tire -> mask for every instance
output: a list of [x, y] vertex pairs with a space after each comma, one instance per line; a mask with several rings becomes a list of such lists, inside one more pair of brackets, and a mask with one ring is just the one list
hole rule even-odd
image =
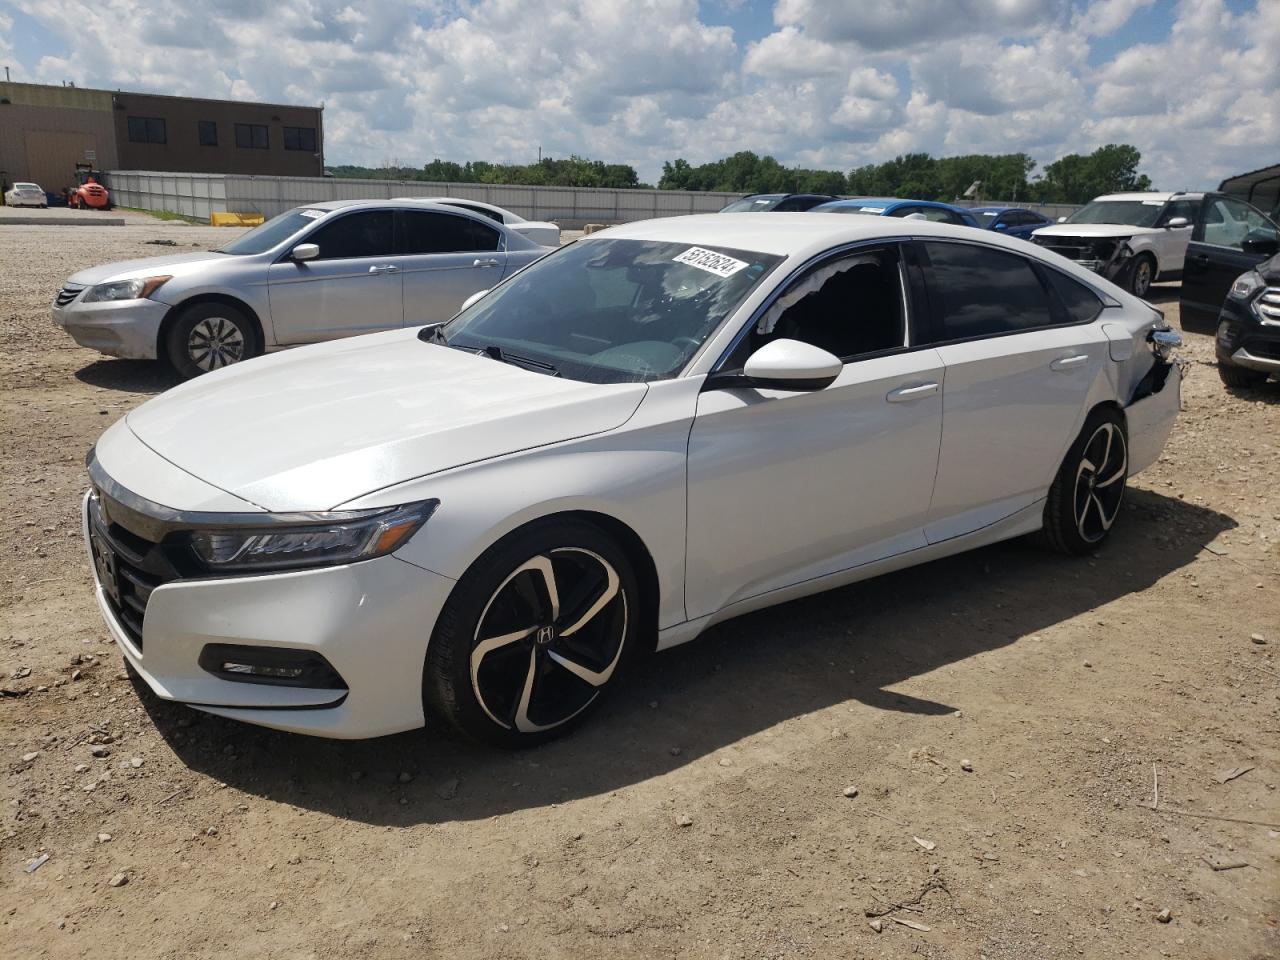
[[164, 354], [176, 372], [186, 380], [252, 357], [261, 352], [253, 324], [241, 309], [221, 303], [202, 303], [189, 307], [178, 316], [165, 335]]
[[1254, 370], [1219, 361], [1217, 365], [1219, 375], [1224, 385], [1231, 389], [1248, 389], [1260, 387], [1268, 378], [1268, 374], [1263, 371]]
[[[505, 746], [528, 746], [563, 735], [585, 719], [636, 654], [640, 607], [636, 576], [626, 553], [596, 526], [578, 520], [551, 520], [531, 525], [501, 540], [479, 557], [455, 587], [438, 618], [428, 646], [423, 679], [423, 707], [470, 738]], [[553, 610], [551, 583], [562, 607]]]
[[1142, 253], [1135, 257], [1128, 284], [1129, 290], [1133, 295], [1145, 299], [1155, 278], [1156, 272], [1156, 264], [1150, 254]]
[[1080, 434], [1072, 445], [1050, 488], [1044, 509], [1043, 526], [1036, 538], [1045, 546], [1067, 555], [1081, 555], [1097, 549], [1106, 539], [1119, 516], [1128, 474], [1127, 435], [1123, 416], [1113, 408], [1099, 408], [1089, 416]]

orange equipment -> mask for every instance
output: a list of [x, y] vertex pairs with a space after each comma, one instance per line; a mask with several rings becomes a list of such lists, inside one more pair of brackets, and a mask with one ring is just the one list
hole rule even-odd
[[77, 186], [69, 191], [67, 205], [72, 208], [109, 210], [111, 206], [110, 195], [107, 189], [100, 183], [101, 171], [93, 170], [89, 164], [76, 163]]

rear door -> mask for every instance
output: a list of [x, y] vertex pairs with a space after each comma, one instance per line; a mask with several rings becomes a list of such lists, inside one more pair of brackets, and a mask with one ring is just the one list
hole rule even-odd
[[393, 260], [393, 216], [391, 210], [358, 210], [325, 220], [313, 233], [300, 237], [298, 243], [315, 243], [321, 250], [313, 260], [295, 261], [287, 257], [269, 267], [268, 276], [272, 325], [277, 342], [285, 345], [320, 341], [399, 327], [402, 321], [401, 280]]
[[397, 263], [403, 278], [403, 322], [405, 326], [415, 326], [449, 320], [472, 294], [495, 285], [503, 278], [509, 257], [503, 249], [503, 236], [499, 230], [478, 218], [435, 211], [397, 210]]
[[933, 324], [929, 337], [944, 363], [943, 432], [937, 474], [925, 534], [930, 543], [958, 536], [999, 521], [1041, 500], [1082, 422], [1091, 385], [1100, 376], [1108, 357], [1107, 341], [1098, 324], [1090, 322], [1102, 309], [1101, 301], [1080, 283], [1011, 252], [959, 241], [921, 242]]
[[1273, 254], [1280, 236], [1275, 225], [1258, 210], [1240, 199], [1212, 193], [1204, 199], [1194, 225], [1194, 231], [1188, 249], [1181, 290], [1180, 317], [1183, 323], [1216, 324], [1221, 306], [1236, 278]]
[[[690, 618], [709, 614], [735, 602], [924, 545], [923, 526], [932, 488], [942, 422], [941, 361], [933, 349], [913, 349], [906, 343], [906, 305], [897, 245], [888, 245], [826, 262], [849, 267], [832, 273], [819, 288], [786, 309], [763, 333], [756, 320], [700, 394], [688, 450], [686, 602]], [[822, 390], [800, 392], [764, 387], [734, 387], [731, 376], [756, 349], [775, 338], [798, 340], [826, 349], [845, 361], [837, 381]], [[812, 271], [789, 285], [794, 291]]]

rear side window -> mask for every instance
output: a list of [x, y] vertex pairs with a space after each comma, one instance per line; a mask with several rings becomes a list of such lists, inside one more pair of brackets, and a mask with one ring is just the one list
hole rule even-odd
[[501, 236], [499, 232], [479, 222], [466, 217], [432, 212], [402, 211], [400, 215], [400, 252], [407, 255], [435, 254], [496, 251], [499, 247]]
[[935, 335], [935, 341], [948, 341], [1018, 332], [1054, 325], [1055, 319], [1048, 294], [1031, 264], [1019, 256], [983, 247], [959, 243], [924, 242], [930, 264], [928, 287], [940, 326]]
[[1095, 319], [1103, 308], [1103, 303], [1095, 293], [1082, 284], [1053, 269], [1043, 268], [1044, 273], [1066, 313], [1068, 322], [1079, 323], [1088, 323]]
[[392, 232], [392, 211], [368, 211], [349, 214], [324, 225], [304, 240], [319, 246], [320, 252], [317, 259], [324, 260], [389, 256], [393, 253]]

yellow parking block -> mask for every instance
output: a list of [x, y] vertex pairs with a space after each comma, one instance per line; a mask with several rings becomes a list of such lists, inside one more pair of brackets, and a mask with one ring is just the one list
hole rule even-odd
[[235, 226], [248, 227], [260, 225], [266, 220], [262, 214], [253, 214], [226, 212], [212, 212], [211, 217], [211, 226]]

